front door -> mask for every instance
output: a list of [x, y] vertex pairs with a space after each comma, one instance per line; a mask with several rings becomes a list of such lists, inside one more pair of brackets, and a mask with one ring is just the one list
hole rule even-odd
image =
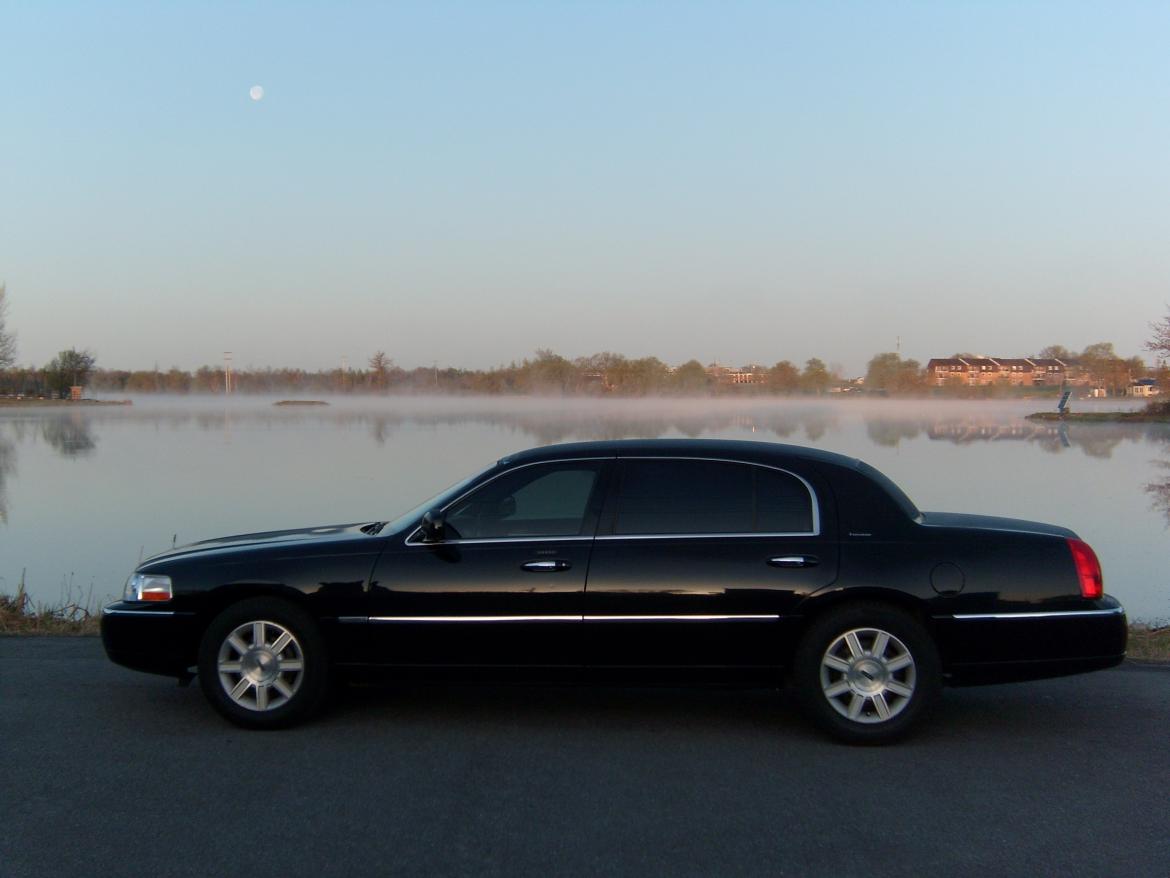
[[371, 586], [369, 628], [374, 663], [459, 667], [578, 666], [582, 661], [581, 625], [584, 590], [601, 498], [603, 460], [577, 460], [522, 465], [483, 483], [446, 507], [446, 537], [439, 543], [424, 543], [418, 531], [397, 547], [389, 547], [378, 562]]

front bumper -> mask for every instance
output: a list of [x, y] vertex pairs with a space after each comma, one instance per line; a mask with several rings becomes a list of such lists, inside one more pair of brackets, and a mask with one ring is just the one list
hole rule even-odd
[[199, 633], [195, 613], [158, 607], [150, 607], [119, 601], [103, 607], [101, 621], [101, 635], [106, 654], [113, 662], [140, 671], [182, 677], [197, 663]]

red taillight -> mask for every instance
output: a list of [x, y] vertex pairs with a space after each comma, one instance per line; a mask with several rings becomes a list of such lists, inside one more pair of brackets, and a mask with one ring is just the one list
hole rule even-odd
[[1103, 578], [1100, 564], [1092, 548], [1086, 543], [1078, 539], [1069, 538], [1067, 541], [1075, 564], [1080, 583], [1081, 597], [1088, 599], [1097, 599], [1103, 597]]

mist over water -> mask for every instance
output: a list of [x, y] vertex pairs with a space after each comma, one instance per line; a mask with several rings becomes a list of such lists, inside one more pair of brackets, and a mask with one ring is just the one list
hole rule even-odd
[[[145, 397], [128, 407], [7, 409], [0, 411], [0, 592], [14, 592], [22, 576], [34, 600], [53, 603], [69, 597], [101, 603], [115, 596], [139, 558], [173, 545], [230, 533], [391, 518], [464, 476], [511, 452], [536, 445], [580, 440], [637, 437], [717, 437], [809, 445], [862, 458], [887, 473], [924, 509], [987, 513], [1049, 521], [1071, 527], [1094, 546], [1104, 564], [1107, 590], [1124, 601], [1132, 619], [1170, 620], [1167, 525], [1170, 520], [1170, 428], [1164, 425], [1030, 423], [1023, 416], [1051, 402], [721, 399], [401, 398], [330, 398], [328, 406], [277, 407], [264, 398]], [[1111, 399], [1092, 407], [1117, 409]]]

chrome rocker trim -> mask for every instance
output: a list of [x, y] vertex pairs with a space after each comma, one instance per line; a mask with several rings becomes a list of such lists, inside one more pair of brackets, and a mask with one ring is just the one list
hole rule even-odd
[[1123, 606], [1111, 609], [1097, 610], [1006, 613], [970, 614], [958, 614], [948, 617], [944, 616], [935, 618], [951, 618], [964, 621], [975, 620], [1037, 619], [1042, 618], [1085, 617], [1120, 615], [1125, 613]]
[[614, 622], [637, 621], [703, 622], [710, 621], [777, 621], [781, 616], [773, 614], [732, 614], [726, 615], [697, 614], [691, 615], [552, 615], [539, 616], [527, 615], [503, 616], [407, 616], [339, 617], [338, 621], [344, 623], [472, 623], [515, 622]]

